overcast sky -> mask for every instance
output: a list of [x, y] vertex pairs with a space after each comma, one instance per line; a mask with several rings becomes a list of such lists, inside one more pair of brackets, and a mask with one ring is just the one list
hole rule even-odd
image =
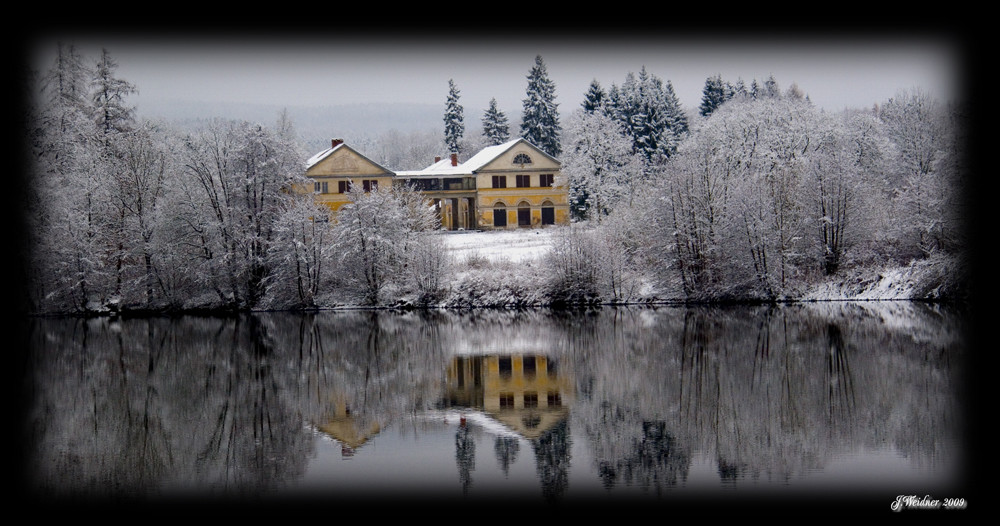
[[747, 34], [685, 33], [674, 37], [666, 31], [646, 30], [603, 32], [562, 31], [545, 40], [521, 32], [505, 36], [496, 29], [485, 38], [468, 32], [453, 38], [408, 38], [398, 30], [373, 33], [353, 32], [339, 38], [293, 39], [286, 34], [226, 35], [210, 39], [180, 34], [143, 36], [90, 33], [38, 34], [35, 49], [41, 53], [37, 67], [48, 68], [56, 42], [73, 43], [89, 58], [97, 59], [103, 46], [119, 64], [118, 75], [136, 85], [140, 93], [131, 100], [141, 108], [143, 101], [181, 100], [268, 103], [285, 106], [328, 105], [362, 102], [411, 102], [445, 105], [450, 78], [460, 90], [460, 103], [467, 108], [485, 108], [491, 98], [496, 98], [502, 110], [520, 112], [529, 71], [540, 54], [556, 87], [556, 101], [564, 114], [578, 107], [592, 79], [606, 88], [623, 82], [628, 72], [637, 73], [643, 66], [652, 74], [672, 84], [683, 106], [697, 107], [706, 78], [719, 73], [726, 81], [762, 81], [772, 74], [783, 90], [794, 82], [819, 107], [837, 111], [846, 107], [868, 107], [894, 95], [898, 90], [919, 87], [947, 101], [962, 92], [961, 48], [948, 34], [891, 32], [886, 35], [854, 31], [849, 33], [828, 32], [819, 37], [784, 34], [763, 38]]

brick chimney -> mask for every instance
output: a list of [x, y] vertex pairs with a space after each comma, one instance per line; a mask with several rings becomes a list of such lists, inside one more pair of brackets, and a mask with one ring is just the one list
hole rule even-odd
[[458, 160], [457, 153], [452, 153], [451, 156], [451, 165], [453, 166], [457, 166], [458, 164]]
[[435, 164], [439, 162], [440, 162], [441, 158], [440, 156], [435, 156], [434, 161]]
[[339, 138], [333, 138], [331, 142], [332, 146], [330, 147], [334, 148], [343, 143], [343, 139]]

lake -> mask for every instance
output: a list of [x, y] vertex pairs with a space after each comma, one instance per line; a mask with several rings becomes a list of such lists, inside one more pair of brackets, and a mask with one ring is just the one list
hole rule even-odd
[[794, 501], [809, 499], [865, 500], [886, 511], [899, 495], [965, 499], [966, 405], [963, 400], [967, 355], [963, 314], [945, 306], [908, 302], [828, 303], [768, 306], [603, 308], [580, 311], [525, 310], [416, 311], [344, 310], [309, 313], [254, 313], [228, 317], [30, 318], [24, 485], [31, 496], [54, 502], [250, 501], [255, 502], [462, 502], [696, 504]]

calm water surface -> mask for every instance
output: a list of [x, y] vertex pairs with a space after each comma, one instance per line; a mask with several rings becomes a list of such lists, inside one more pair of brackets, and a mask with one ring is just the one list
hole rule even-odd
[[738, 497], [783, 499], [809, 495], [864, 495], [888, 506], [899, 495], [963, 497], [963, 388], [965, 353], [961, 315], [936, 305], [884, 302], [765, 307], [601, 309], [578, 314], [542, 311], [261, 313], [228, 318], [198, 317], [135, 319], [31, 319], [28, 485], [33, 494], [55, 499], [280, 498], [365, 499], [518, 499], [528, 502], [616, 501], [684, 502]]

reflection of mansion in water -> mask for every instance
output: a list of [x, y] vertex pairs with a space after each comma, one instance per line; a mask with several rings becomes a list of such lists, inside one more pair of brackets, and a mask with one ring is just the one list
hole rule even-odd
[[355, 449], [360, 447], [382, 430], [379, 423], [375, 421], [364, 421], [353, 414], [349, 405], [341, 395], [332, 399], [332, 407], [327, 419], [321, 424], [317, 426], [318, 430], [335, 439], [341, 444], [343, 455], [348, 456], [352, 455]]
[[[454, 356], [446, 368], [444, 391], [440, 405], [445, 410], [480, 414], [509, 431], [529, 440], [537, 439], [567, 419], [572, 392], [569, 376], [558, 368], [556, 360], [544, 355], [529, 354]], [[353, 411], [344, 396], [335, 396], [331, 401], [326, 419], [317, 426], [318, 430], [340, 443], [344, 456], [349, 456], [382, 431], [382, 426], [375, 415], [361, 415]]]
[[543, 355], [525, 354], [478, 356], [461, 356], [453, 358], [447, 372], [446, 390], [446, 403], [451, 407], [464, 407], [481, 410], [517, 434], [529, 439], [535, 439], [568, 417], [568, 406], [572, 393], [568, 376], [559, 370], [556, 360]]

